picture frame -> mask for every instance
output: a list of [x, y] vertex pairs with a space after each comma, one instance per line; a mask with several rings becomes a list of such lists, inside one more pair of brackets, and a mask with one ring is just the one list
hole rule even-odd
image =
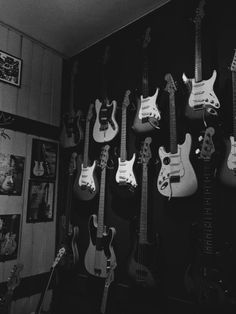
[[29, 182], [28, 193], [27, 214], [26, 223], [31, 223], [53, 221], [54, 213], [54, 200], [55, 186], [55, 182], [51, 181], [44, 180], [31, 179]]
[[25, 157], [12, 154], [8, 154], [0, 152], [0, 195], [9, 195], [20, 196], [22, 192], [23, 179], [24, 175], [24, 171]]
[[21, 82], [22, 70], [23, 60], [4, 51], [0, 50], [0, 81], [19, 87], [21, 86]]
[[58, 143], [54, 142], [47, 141], [35, 138], [33, 138], [32, 141], [32, 145], [31, 166], [30, 177], [33, 178], [52, 180], [56, 179], [57, 164], [58, 154]]
[[5, 215], [0, 215], [0, 262], [4, 262], [7, 260], [12, 260], [17, 258], [18, 250], [19, 237], [20, 227], [20, 223], [21, 215], [19, 214], [3, 214]]

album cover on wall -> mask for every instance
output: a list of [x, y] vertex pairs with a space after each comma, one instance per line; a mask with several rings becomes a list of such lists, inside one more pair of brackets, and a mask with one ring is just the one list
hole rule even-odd
[[20, 214], [9, 214], [7, 215], [0, 215], [0, 261], [12, 260], [17, 258], [18, 244], [19, 240], [20, 220]]
[[58, 145], [57, 143], [41, 140], [34, 138], [32, 141], [32, 145], [31, 168], [31, 178], [47, 179], [51, 179], [56, 180], [57, 158]]
[[21, 195], [22, 191], [23, 178], [24, 172], [24, 167], [25, 157], [2, 153], [0, 151], [0, 195]]

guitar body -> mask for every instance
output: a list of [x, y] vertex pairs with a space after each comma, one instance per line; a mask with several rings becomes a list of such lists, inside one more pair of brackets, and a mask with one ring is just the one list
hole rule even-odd
[[44, 170], [43, 161], [35, 161], [37, 160], [34, 161], [33, 174], [36, 176], [43, 176], [45, 171]]
[[137, 237], [128, 263], [128, 272], [130, 276], [136, 284], [144, 288], [150, 288], [156, 286], [158, 279], [157, 259], [158, 255], [158, 250], [159, 242], [157, 236], [157, 241], [151, 243], [147, 242], [142, 244], [138, 242]]
[[102, 103], [97, 99], [96, 98], [95, 104], [96, 118], [95, 123], [93, 129], [93, 137], [96, 142], [102, 143], [111, 141], [117, 134], [119, 129], [117, 123], [115, 119], [115, 116], [117, 104], [115, 100], [114, 99], [111, 103], [107, 102]]
[[104, 231], [103, 236], [99, 244], [99, 248], [96, 248], [96, 232], [98, 224], [96, 215], [92, 215], [89, 220], [89, 225], [90, 243], [85, 255], [85, 267], [88, 272], [94, 276], [98, 276], [102, 278], [106, 278], [110, 268], [116, 263], [116, 260], [113, 248], [111, 244], [115, 234], [115, 229], [111, 227], [108, 230], [108, 232]]
[[134, 177], [133, 167], [135, 159], [135, 154], [133, 154], [132, 159], [123, 161], [122, 162], [120, 156], [118, 159], [118, 167], [115, 178], [116, 180], [116, 184], [118, 184], [120, 186], [124, 186], [128, 189], [132, 191], [136, 188], [137, 184], [135, 176]]
[[219, 101], [213, 90], [213, 86], [215, 82], [216, 78], [216, 71], [214, 70], [212, 75], [210, 79], [206, 80], [202, 80], [198, 82], [195, 81], [195, 79], [188, 79], [184, 73], [183, 78], [185, 82], [189, 86], [190, 94], [186, 108], [185, 113], [186, 116], [191, 119], [201, 119], [210, 115], [217, 115], [217, 111], [220, 107]]
[[159, 155], [162, 164], [160, 172], [158, 177], [157, 184], [158, 191], [163, 195], [169, 197], [182, 197], [192, 195], [197, 189], [197, 179], [193, 168], [190, 162], [189, 157], [192, 141], [191, 136], [188, 132], [185, 137], [185, 141], [182, 145], [178, 145], [178, 150], [176, 154], [166, 153], [164, 147], [159, 147]]
[[155, 94], [152, 96], [144, 98], [141, 94], [140, 100], [139, 98], [138, 100], [137, 109], [132, 128], [135, 132], [140, 133], [149, 132], [156, 128], [158, 128], [160, 117], [160, 113], [157, 107], [156, 103], [157, 95], [158, 97], [159, 88], [157, 88]]
[[222, 164], [222, 166], [220, 172], [220, 180], [225, 184], [229, 186], [234, 187], [236, 186], [236, 142], [233, 136], [230, 136], [230, 140], [227, 140], [226, 145], [226, 151], [225, 158]]
[[92, 166], [90, 166], [84, 167], [83, 165], [81, 156], [80, 155], [77, 159], [77, 173], [74, 184], [73, 189], [76, 196], [81, 200], [83, 200], [87, 201], [93, 199], [99, 190], [97, 177], [95, 173], [96, 163], [96, 161], [94, 161]]

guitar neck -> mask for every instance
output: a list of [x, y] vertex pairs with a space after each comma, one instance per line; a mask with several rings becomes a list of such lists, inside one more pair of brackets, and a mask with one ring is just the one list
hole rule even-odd
[[177, 138], [176, 121], [176, 117], [175, 102], [175, 98], [174, 93], [170, 93], [169, 96], [169, 105], [170, 123], [170, 152], [173, 154], [177, 153]]
[[121, 150], [120, 154], [121, 160], [123, 163], [126, 159], [126, 118], [127, 110], [126, 106], [123, 106], [122, 109], [122, 117], [121, 134]]
[[202, 67], [201, 50], [201, 21], [197, 22], [196, 21], [195, 30], [195, 81], [198, 82], [202, 80]]
[[148, 189], [148, 171], [147, 164], [143, 164], [142, 167], [142, 181], [141, 200], [140, 220], [139, 233], [139, 243], [142, 244], [146, 243], [147, 241], [147, 209], [148, 201], [147, 203]]
[[89, 142], [89, 136], [90, 126], [90, 122], [88, 121], [86, 121], [86, 127], [85, 134], [84, 147], [83, 164], [84, 167], [87, 167], [88, 165], [88, 158]]
[[233, 98], [233, 134], [235, 140], [236, 138], [236, 72], [232, 72], [232, 82]]
[[98, 219], [97, 234], [97, 238], [101, 238], [103, 237], [104, 227], [104, 214], [105, 196], [105, 184], [106, 172], [106, 168], [105, 166], [102, 170], [101, 177], [100, 191], [99, 202]]
[[102, 314], [105, 314], [106, 310], [107, 301], [109, 286], [107, 285], [105, 285], [103, 293], [102, 301], [101, 303], [101, 307], [100, 309]]
[[149, 95], [149, 90], [148, 73], [148, 57], [146, 51], [146, 50], [145, 48], [144, 55], [143, 71], [142, 84], [142, 93], [144, 98], [147, 98]]

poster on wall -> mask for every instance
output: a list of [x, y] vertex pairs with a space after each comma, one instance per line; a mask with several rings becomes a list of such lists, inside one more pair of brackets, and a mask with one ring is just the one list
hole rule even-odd
[[57, 155], [58, 147], [57, 143], [41, 140], [33, 138], [32, 142], [32, 146], [31, 167], [31, 178], [48, 179], [56, 180], [57, 159]]
[[28, 223], [37, 222], [42, 222], [51, 221], [53, 220], [54, 198], [54, 182], [45, 181], [37, 180], [29, 180], [28, 200], [27, 209], [27, 221]]
[[9, 214], [7, 215], [0, 215], [0, 261], [12, 260], [17, 258], [18, 245], [19, 241], [20, 219], [20, 214]]
[[25, 157], [2, 153], [0, 151], [0, 195], [21, 195], [22, 191], [23, 178], [24, 172], [24, 167]]
[[20, 87], [21, 83], [22, 62], [22, 59], [16, 57], [10, 54], [0, 50], [0, 81], [2, 81], [6, 83]]

